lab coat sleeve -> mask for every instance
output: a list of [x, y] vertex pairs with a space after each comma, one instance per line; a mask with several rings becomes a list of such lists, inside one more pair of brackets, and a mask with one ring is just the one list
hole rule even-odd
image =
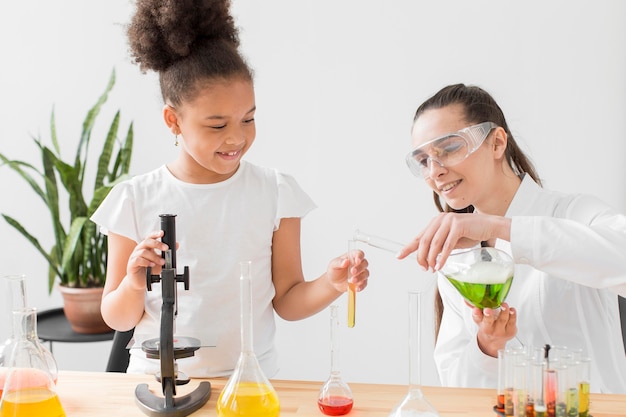
[[626, 217], [592, 196], [578, 196], [558, 206], [555, 213], [556, 217], [542, 216], [513, 216], [511, 224], [511, 250], [516, 263], [529, 265], [550, 275], [582, 285], [594, 288], [607, 288], [620, 295], [626, 296]]
[[444, 306], [444, 313], [434, 352], [434, 357], [439, 374], [440, 381], [443, 386], [456, 387], [470, 387], [493, 388], [497, 383], [497, 359], [483, 353], [478, 346], [476, 335], [477, 331], [477, 325], [471, 321], [471, 316], [461, 310], [468, 309], [463, 299], [442, 274], [438, 274], [438, 287], [441, 293]]

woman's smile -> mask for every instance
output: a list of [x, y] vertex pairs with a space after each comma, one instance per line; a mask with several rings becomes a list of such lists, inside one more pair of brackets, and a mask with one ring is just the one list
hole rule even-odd
[[456, 186], [460, 184], [463, 181], [461, 180], [455, 180], [457, 181], [447, 183], [443, 185], [438, 187], [439, 191], [440, 191], [443, 193], [447, 193], [456, 188]]

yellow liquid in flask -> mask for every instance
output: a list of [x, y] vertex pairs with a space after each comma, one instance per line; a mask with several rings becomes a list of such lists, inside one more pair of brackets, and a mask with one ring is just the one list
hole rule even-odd
[[250, 383], [238, 383], [231, 392], [227, 393], [223, 390], [217, 402], [217, 414], [221, 417], [232, 417], [251, 416], [276, 417], [280, 415], [280, 405], [277, 395], [274, 390], [265, 384]]
[[49, 390], [44, 388], [28, 388], [9, 393], [5, 393], [0, 410], [0, 417], [65, 417], [65, 413], [57, 395]]

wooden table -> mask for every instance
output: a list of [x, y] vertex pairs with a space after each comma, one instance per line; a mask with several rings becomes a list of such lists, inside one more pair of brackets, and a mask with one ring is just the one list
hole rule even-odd
[[[153, 393], [161, 396], [161, 387], [151, 375], [135, 375], [118, 373], [61, 371], [58, 380], [58, 393], [67, 416], [108, 417], [139, 416], [144, 415], [135, 403], [134, 391], [138, 384], [148, 383]], [[495, 402], [495, 390], [485, 389], [470, 389], [431, 387], [423, 386], [422, 390], [426, 398], [437, 410], [441, 417], [497, 417], [492, 409]], [[406, 395], [408, 387], [404, 385], [395, 385], [352, 383], [348, 382], [353, 392], [354, 407], [347, 417], [387, 416], [393, 407]], [[278, 393], [281, 405], [281, 416], [300, 416], [323, 417], [317, 406], [317, 399], [322, 382], [316, 381], [298, 381], [272, 380], [271, 383]], [[591, 394], [591, 414], [595, 417], [609, 417], [626, 416], [626, 395]], [[191, 416], [216, 416], [216, 401], [227, 379], [210, 379], [212, 390], [209, 402]], [[188, 385], [177, 387], [177, 396], [183, 395], [196, 387], [200, 380], [192, 380]]]

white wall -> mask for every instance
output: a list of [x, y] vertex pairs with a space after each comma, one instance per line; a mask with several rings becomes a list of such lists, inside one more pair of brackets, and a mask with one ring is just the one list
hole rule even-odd
[[[461, 82], [480, 85], [492, 93], [503, 109], [518, 141], [529, 152], [548, 188], [595, 194], [621, 210], [626, 209], [624, 156], [626, 149], [626, 4], [620, 0], [495, 2], [454, 0], [435, 2], [368, 0], [318, 1], [234, 0], [233, 12], [241, 29], [242, 48], [256, 72], [258, 137], [247, 158], [258, 164], [277, 167], [295, 176], [320, 207], [303, 220], [303, 259], [306, 276], [313, 278], [322, 272], [330, 259], [346, 250], [346, 242], [356, 227], [402, 242], [409, 240], [435, 213], [427, 188], [405, 168], [403, 159], [410, 146], [409, 131], [414, 110], [421, 102], [446, 84]], [[61, 148], [74, 148], [85, 112], [103, 90], [112, 67], [117, 69], [117, 84], [103, 113], [100, 127], [103, 131], [117, 108], [121, 108], [124, 126], [134, 120], [136, 137], [132, 172], [144, 172], [170, 160], [176, 148], [160, 117], [161, 102], [155, 75], [142, 75], [128, 57], [123, 27], [133, 10], [129, 0], [25, 0], [3, 4], [0, 16], [0, 37], [3, 41], [0, 74], [0, 150], [7, 155], [38, 163], [29, 134], [47, 135], [51, 106], [55, 106]], [[406, 291], [410, 288], [424, 289], [422, 384], [438, 384], [432, 361], [432, 275], [422, 272], [412, 260], [396, 261], [388, 253], [367, 249], [371, 267], [370, 287], [358, 296], [356, 328], [341, 328], [341, 369], [347, 381], [403, 383], [407, 382]], [[327, 311], [309, 319], [293, 323], [279, 321], [277, 343], [281, 353], [281, 378], [325, 380], [329, 370]], [[42, 309], [62, 305], [59, 294], [46, 294], [46, 264], [28, 243], [2, 220], [0, 224], [0, 273], [26, 273], [30, 303]], [[52, 241], [47, 214], [40, 201], [7, 168], [0, 168], [0, 211], [21, 219], [48, 247]], [[61, 369], [104, 370], [109, 343], [87, 345], [54, 345]], [[345, 313], [346, 297], [337, 300]]]

